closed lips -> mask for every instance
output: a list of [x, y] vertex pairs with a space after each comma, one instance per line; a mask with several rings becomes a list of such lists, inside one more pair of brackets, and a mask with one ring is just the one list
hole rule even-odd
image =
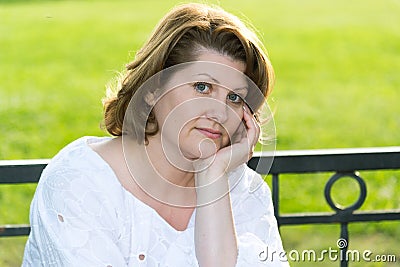
[[222, 134], [221, 133], [220, 131], [208, 128], [196, 128], [198, 131], [204, 135], [209, 138], [214, 139], [220, 138]]

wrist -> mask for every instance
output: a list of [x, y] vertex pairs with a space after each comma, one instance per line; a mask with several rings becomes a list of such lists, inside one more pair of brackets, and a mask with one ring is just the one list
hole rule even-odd
[[206, 205], [214, 202], [220, 199], [225, 196], [229, 193], [229, 184], [227, 175], [225, 174], [218, 176], [208, 175], [202, 174], [200, 175], [196, 175], [195, 179], [196, 185], [196, 193], [197, 205], [200, 206]]
[[227, 174], [223, 171], [218, 170], [204, 170], [206, 171], [199, 172], [195, 174], [195, 183], [196, 187], [205, 187], [215, 185], [223, 185], [223, 184], [228, 182], [228, 178]]

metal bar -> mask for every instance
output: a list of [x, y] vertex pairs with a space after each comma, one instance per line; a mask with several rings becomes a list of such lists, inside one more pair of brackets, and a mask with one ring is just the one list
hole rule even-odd
[[[253, 157], [248, 163], [249, 167], [261, 174], [290, 173], [331, 172], [329, 171], [342, 172], [350, 172], [358, 170], [400, 169], [400, 147], [387, 147], [383, 148], [345, 149], [310, 150], [300, 151], [278, 151], [274, 154], [270, 153], [255, 152]], [[270, 167], [271, 157], [274, 157], [272, 166]]]
[[[287, 214], [277, 217], [278, 222], [280, 226], [285, 225], [292, 225], [315, 224], [338, 223], [342, 223], [344, 219], [340, 215], [336, 214], [320, 214], [314, 213], [316, 214], [302, 215], [304, 214], [295, 215]], [[347, 222], [354, 222], [377, 221], [389, 221], [400, 220], [400, 210], [396, 212], [369, 213], [353, 214], [348, 218]], [[0, 226], [0, 237], [9, 236], [29, 235], [29, 225], [6, 225], [4, 226]]]
[[348, 227], [348, 223], [341, 223], [341, 229], [340, 238], [337, 244], [340, 249], [340, 266], [343, 267], [348, 267], [347, 249], [348, 247], [349, 240]]
[[[278, 174], [274, 174], [272, 177], [272, 198], [274, 209], [274, 214], [277, 219], [278, 223], [279, 221], [278, 219], [280, 215], [279, 212], [279, 176]], [[279, 222], [278, 225], [279, 227]]]
[[0, 225], [0, 237], [20, 236], [25, 236], [29, 235], [30, 231], [30, 226], [27, 224], [23, 224], [21, 225]]
[[382, 221], [391, 221], [400, 220], [400, 210], [389, 210], [387, 211], [381, 211], [361, 212], [345, 214], [337, 213], [313, 213], [291, 214], [286, 214], [280, 215], [278, 219], [280, 225], [289, 225], [312, 224], [340, 223], [360, 222], [375, 221], [375, 222]]
[[37, 183], [44, 168], [45, 168], [49, 161], [50, 160], [0, 160], [0, 184], [5, 184], [26, 183]]

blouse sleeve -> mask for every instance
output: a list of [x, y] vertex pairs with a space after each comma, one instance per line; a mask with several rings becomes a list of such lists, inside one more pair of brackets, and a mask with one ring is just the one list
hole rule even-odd
[[115, 213], [111, 208], [110, 201], [93, 182], [88, 173], [76, 170], [67, 169], [60, 167], [46, 170], [41, 178], [33, 200], [31, 204], [30, 218], [31, 232], [25, 249], [24, 258], [22, 266], [102, 266], [107, 267], [126, 266], [126, 262], [118, 246], [121, 235]]
[[236, 209], [235, 215], [238, 247], [237, 267], [253, 266], [255, 267], [259, 266], [287, 267], [289, 266], [285, 252], [283, 248], [281, 239], [274, 214], [270, 190], [268, 186], [262, 179], [260, 175], [252, 171], [248, 171], [252, 175], [251, 184], [245, 187], [234, 205]]

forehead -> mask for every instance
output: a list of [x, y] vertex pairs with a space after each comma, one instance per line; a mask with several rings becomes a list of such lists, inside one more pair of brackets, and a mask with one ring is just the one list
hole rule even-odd
[[248, 87], [248, 78], [241, 70], [235, 67], [245, 68], [241, 62], [236, 63], [237, 67], [230, 66], [219, 62], [203, 61], [196, 61], [183, 64], [169, 73], [164, 73], [164, 77], [166, 82], [163, 86], [165, 90], [173, 89], [181, 85], [195, 82], [202, 81], [218, 84], [230, 90], [242, 89]]
[[242, 73], [244, 73], [245, 69], [246, 69], [246, 65], [244, 62], [232, 59], [230, 56], [224, 55], [221, 54], [213, 51], [207, 50], [203, 50], [205, 51], [200, 51], [196, 58], [197, 61], [204, 61], [218, 63], [232, 68]]

